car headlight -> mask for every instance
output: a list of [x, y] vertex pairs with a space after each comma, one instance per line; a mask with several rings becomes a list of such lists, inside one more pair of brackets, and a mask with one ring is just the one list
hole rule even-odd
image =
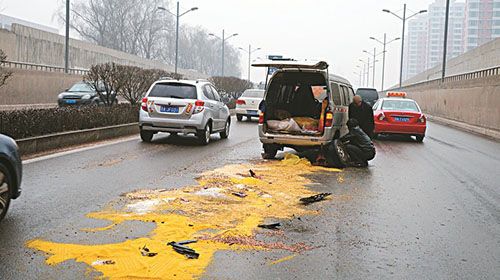
[[89, 94], [87, 94], [83, 96], [82, 99], [87, 100], [91, 98], [91, 95]]
[[64, 93], [63, 95], [62, 93], [58, 95], [58, 99], [63, 99], [64, 97]]

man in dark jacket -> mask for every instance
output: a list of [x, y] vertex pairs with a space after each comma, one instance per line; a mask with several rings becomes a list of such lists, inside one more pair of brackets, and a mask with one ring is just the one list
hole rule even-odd
[[356, 119], [359, 123], [359, 125], [364, 132], [371, 138], [373, 138], [374, 124], [374, 116], [373, 108], [367, 103], [362, 100], [361, 96], [354, 96], [353, 103], [349, 105], [349, 119]]
[[351, 160], [352, 165], [356, 167], [368, 167], [368, 161], [373, 159], [375, 157], [376, 151], [374, 146], [370, 138], [360, 127], [358, 121], [355, 119], [351, 119], [346, 123], [349, 129], [349, 133], [343, 137], [341, 139], [343, 143], [347, 143], [344, 145]]

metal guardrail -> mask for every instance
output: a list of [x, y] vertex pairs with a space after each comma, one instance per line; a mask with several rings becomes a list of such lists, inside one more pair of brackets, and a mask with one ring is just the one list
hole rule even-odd
[[[50, 65], [30, 63], [13, 61], [2, 61], [0, 65], [10, 68], [23, 69], [40, 71], [55, 72], [63, 73], [65, 72], [65, 68], [63, 67]], [[67, 70], [69, 70], [69, 74], [80, 75], [85, 75], [89, 72], [88, 71], [87, 69], [81, 69], [71, 68]]]
[[402, 89], [403, 88], [409, 88], [418, 86], [438, 84], [445, 84], [451, 82], [456, 82], [465, 80], [469, 80], [487, 77], [500, 75], [500, 65], [495, 67], [489, 68], [475, 71], [456, 75], [446, 77], [443, 79], [439, 78], [416, 83], [407, 85], [403, 85]]

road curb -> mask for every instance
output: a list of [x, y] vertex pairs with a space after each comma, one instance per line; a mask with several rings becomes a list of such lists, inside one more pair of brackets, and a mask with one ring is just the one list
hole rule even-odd
[[495, 130], [477, 126], [445, 118], [441, 117], [434, 116], [426, 114], [426, 117], [431, 121], [445, 125], [450, 126], [469, 132], [482, 135], [494, 139], [498, 141], [500, 140], [500, 131]]
[[17, 140], [16, 139], [21, 155], [24, 156], [31, 154], [39, 153], [61, 148], [78, 145], [120, 137], [129, 135], [139, 133], [139, 128], [138, 123], [130, 123], [132, 124], [127, 124], [75, 131], [60, 133]]

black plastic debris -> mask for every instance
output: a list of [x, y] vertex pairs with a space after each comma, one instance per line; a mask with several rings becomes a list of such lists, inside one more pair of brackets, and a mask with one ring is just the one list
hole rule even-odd
[[252, 170], [251, 169], [249, 170], [250, 176], [255, 178], [256, 177], [256, 173]]
[[170, 242], [166, 244], [172, 246], [175, 251], [180, 254], [184, 255], [189, 259], [198, 259], [199, 257], [199, 253], [198, 253], [194, 250], [177, 242]]
[[232, 194], [241, 198], [243, 198], [247, 197], [247, 194], [240, 192], [233, 192]]
[[157, 255], [159, 253], [156, 253], [150, 252], [149, 248], [145, 247], [147, 246], [145, 245], [141, 248], [141, 252], [142, 256], [149, 257], [153, 257]]
[[282, 225], [279, 223], [273, 223], [271, 224], [261, 224], [257, 226], [261, 228], [275, 230]]
[[331, 193], [322, 193], [316, 195], [300, 199], [300, 202], [302, 202], [302, 204], [307, 205], [324, 200], [327, 197], [333, 194]]
[[184, 241], [174, 242], [180, 245], [185, 245], [195, 243], [198, 241], [196, 240], [186, 240]]

